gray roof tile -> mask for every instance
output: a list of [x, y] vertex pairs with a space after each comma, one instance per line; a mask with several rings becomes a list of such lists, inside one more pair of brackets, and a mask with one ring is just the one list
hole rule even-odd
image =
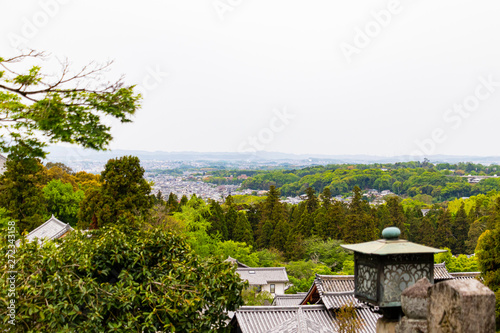
[[[233, 318], [233, 324], [237, 323], [242, 333], [273, 333], [284, 332], [288, 333], [321, 332], [338, 332], [338, 326], [335, 316], [335, 311], [329, 310], [323, 305], [306, 305], [304, 306], [286, 306], [282, 307], [272, 306], [256, 306], [250, 307], [246, 306], [242, 307], [238, 310]], [[363, 320], [363, 328], [358, 332], [365, 333], [374, 333], [376, 330], [376, 323], [380, 315], [372, 312], [366, 307], [356, 309], [357, 316]]]
[[248, 281], [250, 285], [263, 285], [267, 284], [271, 282], [282, 282], [287, 283], [289, 280], [286, 271], [285, 267], [259, 267], [257, 268], [237, 268], [236, 272], [240, 275], [241, 279]]
[[442, 263], [434, 265], [434, 281], [437, 282], [450, 279], [454, 279], [454, 278], [448, 271], [445, 265], [445, 262]]
[[69, 225], [59, 220], [52, 215], [52, 217], [44, 223], [32, 231], [25, 237], [28, 242], [34, 241], [32, 240], [37, 239], [42, 243], [48, 240], [58, 239], [59, 238], [69, 231], [75, 230]]
[[272, 305], [277, 306], [294, 306], [299, 305], [307, 294], [308, 293], [299, 293], [295, 294], [290, 294], [276, 295], [273, 301]]

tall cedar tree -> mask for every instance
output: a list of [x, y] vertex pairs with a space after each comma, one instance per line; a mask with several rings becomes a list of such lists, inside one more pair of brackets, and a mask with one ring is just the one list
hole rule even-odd
[[353, 190], [353, 197], [349, 207], [349, 211], [346, 219], [346, 223], [343, 229], [343, 238], [346, 243], [356, 243], [370, 241], [376, 239], [378, 234], [378, 230], [375, 225], [375, 220], [371, 213], [371, 210], [368, 203], [362, 199], [361, 190], [358, 186], [355, 186]]
[[464, 206], [465, 206], [463, 202], [455, 216], [452, 222], [452, 233], [454, 237], [455, 241], [451, 249], [453, 254], [467, 254], [466, 244], [470, 227], [470, 223], [467, 216]]
[[336, 201], [330, 205], [326, 213], [326, 217], [325, 221], [326, 223], [323, 227], [323, 239], [341, 239], [342, 233], [342, 229], [346, 222], [346, 213], [347, 207], [342, 201]]
[[[103, 184], [96, 190], [100, 193], [92, 193], [92, 196], [86, 195], [86, 198], [81, 202], [79, 216], [79, 223], [83, 228], [96, 223], [98, 228], [106, 224], [114, 224], [120, 221], [129, 221], [146, 216], [153, 203], [150, 184], [143, 178], [144, 170], [140, 165], [139, 157], [125, 156], [117, 159], [110, 159], [107, 163], [104, 170], [101, 174]], [[88, 209], [90, 205], [93, 209]]]
[[289, 228], [289, 224], [286, 219], [281, 219], [277, 224], [274, 230], [270, 240], [270, 246], [279, 250], [283, 252], [286, 250], [286, 243], [290, 232]]
[[305, 209], [303, 212], [297, 225], [296, 231], [306, 238], [310, 237], [312, 235], [312, 231], [314, 227], [314, 222], [313, 213], [309, 213], [308, 209]]
[[237, 211], [234, 205], [234, 201], [231, 195], [230, 195], [226, 198], [225, 202], [226, 208], [225, 220], [226, 226], [228, 233], [228, 239], [234, 239], [233, 235], [233, 231], [236, 225], [238, 217]]
[[262, 210], [261, 221], [260, 219], [257, 232], [258, 236], [257, 244], [261, 248], [265, 248], [269, 246], [274, 230], [279, 221], [286, 218], [286, 213], [285, 209], [283, 205], [280, 201], [280, 191], [275, 188], [275, 186], [270, 186], [268, 194]]
[[436, 247], [444, 247], [453, 248], [455, 244], [455, 238], [452, 232], [452, 220], [450, 212], [446, 209], [442, 209], [439, 215], [436, 223], [435, 244]]
[[312, 187], [308, 187], [306, 190], [307, 199], [306, 202], [308, 213], [311, 214], [315, 212], [318, 209], [319, 205], [319, 201], [317, 197], [313, 188]]
[[392, 196], [387, 199], [387, 207], [389, 212], [390, 222], [391, 226], [394, 226], [400, 229], [401, 233], [401, 238], [407, 238], [406, 225], [405, 227], [406, 221], [406, 217], [403, 206], [400, 203], [400, 197]]
[[206, 213], [205, 219], [211, 223], [211, 225], [208, 231], [210, 235], [215, 235], [219, 234], [222, 240], [228, 240], [228, 233], [227, 226], [225, 222], [224, 212], [222, 208], [218, 202], [212, 199], [210, 202], [209, 208]]
[[8, 211], [10, 218], [17, 221], [17, 226], [20, 232], [26, 231], [29, 232], [44, 222], [44, 220], [48, 217], [42, 189], [44, 180], [42, 171], [43, 166], [38, 159], [25, 157], [18, 154], [11, 154], [7, 160], [6, 165], [6, 170], [0, 178], [0, 206], [5, 207]]
[[247, 218], [245, 212], [241, 211], [237, 213], [237, 221], [235, 227], [233, 231], [233, 240], [237, 242], [244, 242], [248, 245], [253, 246], [254, 244], [253, 234], [250, 223]]
[[180, 202], [179, 203], [179, 211], [181, 211], [182, 207], [186, 205], [187, 204], [189, 200], [186, 195], [183, 195], [181, 198]]
[[407, 209], [406, 214], [406, 219], [408, 227], [406, 231], [407, 231], [407, 235], [406, 236], [408, 240], [414, 242], [419, 243], [421, 242], [417, 241], [417, 237], [419, 237], [418, 233], [418, 229], [419, 229], [422, 222], [423, 217], [423, 213], [419, 207], [416, 206], [412, 208], [411, 207]]
[[[177, 195], [171, 192], [166, 203], [166, 207], [167, 213], [172, 214], [179, 211], [179, 204]], [[187, 202], [187, 198], [186, 196], [186, 200]]]

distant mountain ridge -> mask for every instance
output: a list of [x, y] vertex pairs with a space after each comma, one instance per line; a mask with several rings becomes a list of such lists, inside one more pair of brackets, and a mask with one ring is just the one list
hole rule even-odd
[[[333, 155], [311, 154], [292, 154], [286, 153], [261, 151], [253, 153], [223, 152], [170, 152], [158, 151], [152, 152], [140, 150], [121, 150], [95, 151], [76, 147], [72, 148], [68, 147], [53, 146], [48, 149], [50, 153], [46, 159], [50, 161], [106, 161], [109, 159], [129, 155], [138, 156], [141, 160], [158, 161], [235, 161], [258, 162], [267, 162], [274, 161], [276, 162], [299, 161], [309, 160], [310, 162], [325, 163], [354, 163], [352, 164], [391, 163], [411, 161], [418, 159], [407, 155], [395, 156], [357, 155]], [[432, 155], [426, 157], [433, 163], [446, 163], [469, 162], [485, 164], [489, 164], [500, 163], [500, 156], [474, 156], [442, 155]], [[423, 161], [424, 156], [417, 160]]]

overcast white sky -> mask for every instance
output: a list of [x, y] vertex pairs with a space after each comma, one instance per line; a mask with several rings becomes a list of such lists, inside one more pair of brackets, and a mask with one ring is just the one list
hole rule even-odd
[[233, 151], [254, 149], [292, 153], [397, 155], [410, 154], [500, 155], [498, 142], [500, 113], [500, 2], [496, 0], [485, 1], [429, 0], [410, 1], [252, 0], [73, 1], [69, 0], [21, 1], [0, 1], [0, 51], [2, 56], [14, 54], [16, 43], [22, 40], [28, 47], [67, 57], [77, 66], [93, 60], [115, 59], [114, 72], [125, 74], [127, 82], [142, 86], [145, 99], [132, 124], [113, 126], [114, 140], [110, 148], [173, 151]]

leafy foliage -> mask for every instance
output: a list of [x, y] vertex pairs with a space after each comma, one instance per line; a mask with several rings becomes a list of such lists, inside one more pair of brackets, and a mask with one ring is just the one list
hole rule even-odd
[[110, 67], [111, 63], [102, 65], [90, 64], [77, 71], [71, 71], [68, 61], [63, 62], [59, 76], [45, 75], [41, 67], [50, 60], [43, 53], [32, 51], [9, 58], [0, 58], [0, 106], [1, 111], [0, 126], [3, 134], [0, 138], [0, 150], [7, 152], [19, 151], [25, 156], [36, 157], [44, 157], [45, 153], [43, 149], [48, 143], [65, 142], [78, 144], [86, 148], [103, 150], [112, 138], [109, 127], [103, 123], [103, 117], [109, 117], [124, 122], [130, 122], [129, 116], [134, 114], [139, 105], [140, 96], [133, 93], [133, 87], [124, 85], [122, 81], [97, 83], [98, 77]]
[[[233, 311], [243, 303], [241, 292], [244, 286], [231, 264], [211, 259], [202, 259], [191, 251], [188, 245], [178, 236], [153, 228], [144, 229], [137, 226], [121, 225], [110, 225], [87, 233], [75, 232], [61, 241], [40, 246], [37, 242], [25, 243], [18, 248], [16, 328], [16, 332], [147, 332], [160, 331], [183, 332], [213, 332], [225, 326], [228, 311]], [[8, 318], [5, 314], [8, 299], [4, 290], [0, 298], [2, 305], [2, 318]], [[6, 286], [9, 268], [2, 267], [1, 283]], [[4, 242], [1, 250], [6, 251]]]
[[80, 202], [84, 199], [84, 192], [81, 190], [74, 191], [73, 186], [69, 183], [64, 183], [60, 180], [52, 180], [43, 188], [43, 192], [48, 211], [50, 213], [54, 215], [61, 220], [74, 226], [76, 225]]
[[242, 296], [244, 300], [244, 304], [248, 306], [257, 306], [270, 305], [273, 301], [273, 297], [270, 293], [266, 291], [262, 291], [258, 292], [256, 288], [252, 287], [253, 288], [247, 288], [243, 290], [242, 295]]
[[7, 210], [10, 218], [17, 221], [17, 226], [21, 232], [26, 231], [30, 231], [42, 223], [48, 216], [42, 189], [43, 183], [43, 166], [38, 159], [27, 157], [12, 153], [6, 163], [6, 170], [0, 178], [0, 206]]
[[125, 156], [117, 159], [110, 159], [105, 166], [105, 168], [101, 174], [101, 178], [103, 182], [101, 186], [89, 189], [84, 200], [81, 203], [81, 209], [78, 217], [80, 227], [87, 228], [90, 226], [94, 228], [99, 227], [111, 223], [116, 223], [121, 220], [128, 221], [147, 214], [153, 203], [153, 198], [150, 194], [151, 188], [148, 182], [143, 178], [144, 170], [140, 165], [139, 158], [132, 156]]

